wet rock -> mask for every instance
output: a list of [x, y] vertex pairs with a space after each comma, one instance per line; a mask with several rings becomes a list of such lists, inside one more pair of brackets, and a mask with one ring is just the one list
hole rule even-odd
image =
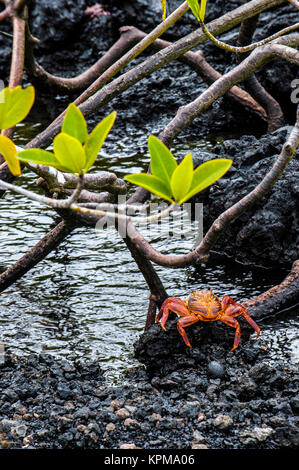
[[223, 366], [217, 361], [211, 361], [208, 365], [208, 372], [210, 376], [218, 378], [222, 378], [225, 374], [225, 370]]
[[[78, 26], [83, 19], [85, 8], [85, 0], [55, 0], [51, 2], [44, 0], [36, 1], [34, 0], [30, 6], [30, 22], [33, 35], [40, 39], [39, 48], [48, 50], [58, 45], [64, 45], [64, 47], [74, 34]], [[50, 17], [52, 21], [48, 21]]]
[[265, 362], [260, 362], [262, 363], [258, 363], [249, 369], [248, 374], [250, 377], [254, 379], [254, 381], [259, 382], [267, 380], [273, 373], [270, 366]]
[[238, 388], [238, 395], [240, 399], [247, 401], [255, 397], [258, 391], [258, 387], [256, 383], [252, 379], [247, 376], [247, 374], [244, 374], [241, 378]]
[[59, 397], [60, 398], [64, 400], [68, 400], [72, 398], [73, 397], [73, 393], [66, 385], [62, 384], [58, 384], [57, 388], [57, 392]]
[[[213, 259], [232, 259], [245, 265], [280, 268], [289, 267], [299, 257], [296, 227], [299, 206], [295, 192], [299, 174], [299, 152], [297, 151], [295, 156], [273, 188], [262, 200], [232, 223], [213, 248]], [[258, 139], [252, 136], [244, 136], [239, 139], [226, 141], [223, 145], [217, 144], [213, 150], [217, 155], [233, 159], [234, 165], [233, 171], [229, 171], [225, 176], [212, 186], [204, 203], [204, 222], [207, 227], [213, 222], [214, 218], [224, 210], [229, 208], [256, 187], [261, 181], [274, 163], [292, 127], [284, 127], [271, 134], [267, 134]], [[200, 202], [201, 195], [197, 196], [196, 201]]]

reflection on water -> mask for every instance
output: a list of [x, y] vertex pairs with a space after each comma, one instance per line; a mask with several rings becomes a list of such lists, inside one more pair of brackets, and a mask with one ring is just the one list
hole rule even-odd
[[[58, 356], [76, 360], [99, 360], [109, 380], [115, 381], [128, 366], [136, 364], [133, 355], [133, 344], [143, 330], [148, 302], [148, 292], [143, 279], [122, 240], [112, 228], [100, 233], [94, 229], [79, 228], [53, 252], [20, 280], [1, 294], [0, 341], [19, 354], [46, 351]], [[25, 198], [7, 193], [1, 201], [0, 262], [2, 271], [7, 268], [37, 242], [40, 238], [58, 219], [53, 211], [34, 202], [29, 203]], [[219, 296], [229, 294], [238, 300], [257, 295], [272, 285], [275, 281], [252, 272], [226, 267], [206, 266], [179, 270], [156, 268], [170, 295], [185, 297], [191, 289], [211, 287]], [[279, 356], [282, 350], [288, 349], [292, 360], [298, 361], [299, 338], [295, 319], [287, 316], [273, 324], [268, 322], [263, 329], [263, 338], [273, 349], [273, 357]], [[101, 162], [121, 170], [118, 174], [144, 169], [147, 165], [147, 155], [139, 153], [137, 159], [133, 159], [132, 150], [122, 141], [111, 153], [108, 148], [102, 155]], [[155, 247], [166, 253], [180, 254], [188, 252], [192, 245], [196, 229], [194, 225], [186, 238], [162, 238], [160, 233], [152, 233]], [[22, 124], [18, 128], [18, 145], [25, 143], [26, 128]], [[20, 181], [28, 186], [37, 178], [33, 175], [25, 174]], [[32, 129], [29, 123], [29, 131], [33, 134], [39, 129]], [[109, 154], [109, 160], [104, 158]]]

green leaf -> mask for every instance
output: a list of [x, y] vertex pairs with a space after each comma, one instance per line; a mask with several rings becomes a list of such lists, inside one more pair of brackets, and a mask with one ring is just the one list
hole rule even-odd
[[55, 138], [53, 142], [53, 147], [55, 156], [61, 166], [68, 170], [68, 172], [73, 173], [82, 174], [85, 167], [86, 161], [86, 156], [82, 144], [75, 138], [69, 135], [64, 133], [59, 133]]
[[198, 0], [186, 0], [195, 17], [200, 21], [200, 9], [199, 7]]
[[192, 184], [187, 194], [183, 198], [182, 202], [185, 202], [196, 194], [212, 184], [224, 175], [232, 165], [232, 160], [228, 159], [215, 159], [206, 162], [197, 167], [193, 174]]
[[158, 138], [153, 135], [151, 135], [148, 140], [148, 144], [149, 150], [151, 157], [151, 171], [153, 175], [164, 181], [165, 184], [171, 189], [170, 183], [171, 177], [173, 173], [177, 167], [177, 163], [174, 157], [170, 151]]
[[28, 149], [24, 150], [17, 155], [20, 160], [25, 162], [48, 166], [52, 166], [56, 167], [56, 164], [59, 165], [59, 163], [57, 159], [53, 153], [42, 149], [36, 148], [32, 148], [34, 149]]
[[126, 175], [125, 178], [128, 181], [132, 183], [142, 187], [156, 195], [172, 203], [173, 201], [171, 198], [171, 193], [168, 188], [162, 180], [153, 175], [145, 173]]
[[198, 0], [187, 0], [187, 2], [192, 11], [194, 15], [198, 20], [204, 22], [205, 15], [206, 9], [207, 0], [201, 0], [200, 8]]
[[17, 155], [17, 151], [15, 145], [12, 140], [7, 137], [3, 135], [0, 135], [0, 152], [6, 161], [9, 169], [11, 173], [15, 176], [17, 176], [21, 174], [21, 170], [20, 163], [16, 155]]
[[4, 88], [0, 93], [0, 129], [6, 129], [10, 128], [14, 126], [25, 118], [29, 112], [34, 102], [35, 94], [33, 86], [29, 86], [24, 89], [20, 86], [18, 86], [13, 89], [8, 88]]
[[85, 119], [82, 113], [77, 106], [76, 107], [72, 102], [68, 107], [63, 123], [62, 128], [62, 132], [67, 134], [78, 139], [83, 144], [86, 140], [88, 135], [87, 126]]
[[200, 18], [202, 22], [204, 22], [205, 14], [206, 10], [207, 0], [201, 0], [200, 14]]
[[191, 154], [187, 154], [182, 161], [177, 167], [172, 176], [171, 181], [171, 185], [172, 193], [176, 202], [180, 204], [183, 202], [183, 199], [188, 192], [190, 188], [192, 182], [193, 174], [193, 167], [192, 156]]
[[86, 155], [86, 159], [85, 172], [87, 172], [94, 163], [101, 148], [115, 121], [116, 117], [116, 112], [112, 112], [112, 113], [102, 120], [93, 130], [88, 137], [85, 144], [84, 148]]

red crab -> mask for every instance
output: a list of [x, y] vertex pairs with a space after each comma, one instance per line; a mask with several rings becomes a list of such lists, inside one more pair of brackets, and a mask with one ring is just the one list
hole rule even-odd
[[241, 336], [241, 329], [239, 324], [235, 317], [242, 315], [257, 333], [257, 338], [261, 332], [258, 326], [248, 314], [246, 308], [239, 304], [228, 296], [224, 296], [221, 301], [211, 290], [192, 291], [185, 301], [177, 297], [170, 297], [165, 300], [156, 318], [156, 322], [160, 324], [162, 328], [166, 331], [165, 327], [170, 311], [174, 312], [182, 317], [177, 320], [177, 328], [187, 346], [191, 346], [184, 328], [199, 321], [214, 321], [219, 320], [228, 325], [236, 329], [233, 347], [231, 351], [235, 350], [239, 344]]

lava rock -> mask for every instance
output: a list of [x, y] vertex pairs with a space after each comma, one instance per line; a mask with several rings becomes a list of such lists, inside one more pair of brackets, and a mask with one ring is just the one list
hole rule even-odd
[[80, 23], [83, 19], [86, 6], [85, 0], [54, 0], [50, 2], [44, 0], [34, 1], [30, 5], [29, 15], [31, 28], [33, 35], [37, 37], [40, 41], [38, 48], [45, 50], [53, 49], [55, 47], [63, 45], [63, 48], [70, 41]]
[[[299, 256], [299, 246], [296, 220], [298, 220], [299, 214], [298, 210], [299, 206], [296, 194], [296, 187], [299, 175], [299, 153], [297, 150], [295, 156], [273, 188], [263, 199], [241, 216], [229, 226], [214, 246], [212, 258], [216, 259], [233, 259], [243, 265], [256, 266], [267, 268], [289, 268]], [[244, 136], [239, 139], [226, 140], [223, 145], [217, 144], [213, 150], [216, 155], [233, 159], [234, 165], [234, 172], [228, 171], [225, 176], [213, 185], [204, 201], [204, 226], [209, 227], [217, 215], [230, 207], [255, 188], [262, 180], [276, 160], [291, 128], [286, 126], [270, 134], [263, 135], [260, 139], [250, 136]], [[200, 194], [195, 198], [195, 202], [202, 202]]]

